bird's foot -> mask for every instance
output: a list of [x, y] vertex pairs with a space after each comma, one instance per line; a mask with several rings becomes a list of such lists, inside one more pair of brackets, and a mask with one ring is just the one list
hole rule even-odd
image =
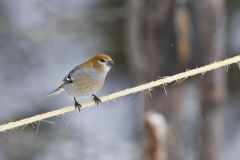
[[94, 102], [98, 105], [97, 106], [101, 103], [100, 97], [99, 99], [96, 95], [92, 94]]
[[79, 113], [82, 108], [81, 104], [77, 102], [76, 98], [74, 96], [74, 100], [75, 104], [74, 102], [75, 109], [78, 109], [79, 111]]

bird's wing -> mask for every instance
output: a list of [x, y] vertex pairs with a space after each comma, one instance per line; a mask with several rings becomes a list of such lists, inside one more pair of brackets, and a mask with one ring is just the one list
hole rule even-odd
[[78, 75], [82, 73], [84, 71], [81, 69], [81, 65], [76, 66], [74, 69], [73, 69], [63, 78], [63, 82], [68, 83], [73, 83], [75, 75], [77, 74]]

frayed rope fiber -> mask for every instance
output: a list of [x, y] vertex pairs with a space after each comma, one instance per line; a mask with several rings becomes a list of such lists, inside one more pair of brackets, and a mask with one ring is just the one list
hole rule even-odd
[[[131, 88], [126, 89], [100, 98], [102, 102], [106, 102], [120, 97], [150, 89], [158, 86], [165, 85], [172, 82], [188, 78], [189, 77], [200, 74], [204, 74], [209, 71], [217, 69], [221, 67], [227, 66], [235, 63], [240, 62], [240, 55], [221, 61], [213, 63], [202, 67], [190, 70], [171, 76], [154, 81], [144, 84]], [[37, 115], [17, 121], [13, 122], [8, 122], [10, 123], [0, 125], [0, 132], [2, 132], [19, 127], [46, 119], [52, 117], [62, 115], [66, 113], [71, 112], [75, 110], [75, 106], [69, 106], [60, 109]], [[94, 101], [89, 101], [81, 104], [83, 108], [88, 107], [95, 105]]]

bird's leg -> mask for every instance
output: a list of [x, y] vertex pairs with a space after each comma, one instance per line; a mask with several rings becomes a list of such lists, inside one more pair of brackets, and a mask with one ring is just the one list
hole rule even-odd
[[98, 106], [101, 102], [100, 97], [99, 99], [96, 95], [92, 94], [93, 98], [93, 99]]
[[79, 113], [82, 107], [81, 104], [78, 103], [75, 97], [74, 96], [74, 100], [75, 104], [74, 102], [75, 109], [78, 109], [79, 111]]

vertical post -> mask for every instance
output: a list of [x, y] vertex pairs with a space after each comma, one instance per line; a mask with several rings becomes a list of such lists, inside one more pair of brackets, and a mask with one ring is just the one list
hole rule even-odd
[[[140, 0], [128, 0], [128, 7], [130, 15], [126, 27], [126, 35], [128, 51], [126, 55], [132, 70], [132, 74], [136, 77], [139, 83], [142, 83], [156, 79], [160, 76], [170, 75], [176, 73], [176, 48], [175, 44], [174, 17], [173, 9], [174, 9], [173, 1], [169, 0], [152, 0], [148, 1]], [[154, 110], [152, 111], [162, 113], [170, 123], [171, 129], [174, 134], [172, 137], [172, 144], [169, 155], [171, 155], [170, 159], [175, 160], [173, 159], [181, 160], [182, 148], [181, 127], [179, 124], [179, 104], [181, 100], [181, 87], [176, 87], [172, 89], [168, 89], [169, 94], [166, 96], [163, 88], [157, 88], [147, 93], [142, 97], [143, 103], [146, 111]], [[152, 157], [147, 157], [147, 160], [163, 160], [151, 152], [157, 153], [156, 150], [160, 150], [163, 148], [159, 147], [161, 141], [154, 141], [155, 143], [150, 139], [151, 142], [147, 145], [149, 149], [146, 149]], [[151, 134], [154, 139], [155, 131], [150, 123], [145, 123], [147, 124], [145, 129], [146, 137], [150, 136]]]
[[[225, 78], [224, 74], [221, 70], [217, 70], [207, 74], [204, 77], [200, 82], [199, 88], [201, 97], [201, 108], [202, 112], [201, 123], [201, 150], [200, 159], [209, 160], [215, 160], [219, 158], [217, 156], [219, 152], [219, 146], [223, 146], [221, 140], [223, 139], [221, 125], [222, 125], [221, 120], [223, 119], [222, 114], [222, 109], [225, 96]], [[194, 0], [194, 6], [197, 20], [195, 30], [198, 34], [195, 39], [197, 45], [196, 54], [198, 54], [197, 57], [202, 57], [197, 61], [202, 65], [203, 65], [218, 59], [222, 59], [225, 51], [225, 47], [224, 43], [225, 39], [225, 1], [223, 0]]]

